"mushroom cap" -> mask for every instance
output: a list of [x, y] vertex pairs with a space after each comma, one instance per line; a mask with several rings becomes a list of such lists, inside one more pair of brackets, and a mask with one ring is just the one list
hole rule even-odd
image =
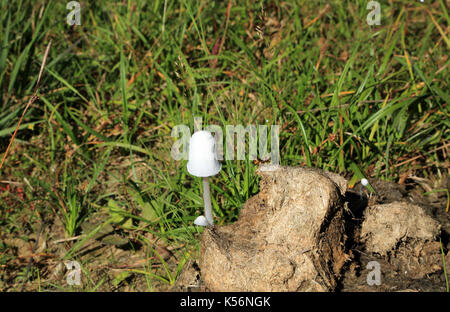
[[187, 169], [190, 174], [199, 177], [207, 177], [216, 175], [221, 169], [221, 163], [218, 161], [217, 156], [216, 143], [214, 138], [209, 131], [197, 131], [191, 136], [189, 144], [189, 160], [187, 164]]
[[208, 226], [210, 225], [205, 216], [202, 215], [198, 217], [194, 220], [194, 224], [198, 226]]

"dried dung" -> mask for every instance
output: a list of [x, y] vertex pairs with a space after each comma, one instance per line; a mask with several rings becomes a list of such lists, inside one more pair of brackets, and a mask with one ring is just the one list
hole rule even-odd
[[440, 227], [439, 223], [426, 214], [423, 209], [419, 206], [404, 202], [394, 202], [387, 204], [377, 205], [370, 207], [365, 211], [364, 218], [361, 229], [361, 240], [365, 245], [366, 252], [376, 253], [387, 257], [389, 262], [399, 271], [404, 273], [410, 278], [415, 279], [422, 278], [428, 274], [441, 270], [443, 266], [440, 266], [441, 258], [440, 244], [435, 240], [440, 231]]
[[395, 202], [388, 204], [376, 205], [368, 208], [364, 215], [364, 220], [361, 230], [361, 239], [365, 242], [367, 251], [374, 252], [385, 255], [403, 241], [410, 240], [427, 241], [434, 240], [440, 230], [439, 223], [427, 215], [421, 207], [403, 202]]
[[260, 193], [248, 200], [242, 209], [238, 221], [230, 225], [205, 229], [202, 238], [202, 250], [200, 258], [200, 268], [204, 284], [210, 291], [331, 291], [335, 289], [342, 266], [349, 258], [344, 249], [345, 238], [344, 229], [342, 192], [346, 189], [346, 180], [334, 174], [328, 174], [316, 169], [295, 167], [279, 167], [269, 170], [257, 170], [261, 178]]

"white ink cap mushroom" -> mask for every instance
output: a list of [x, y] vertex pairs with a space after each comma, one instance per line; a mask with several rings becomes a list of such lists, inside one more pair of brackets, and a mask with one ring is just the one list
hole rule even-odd
[[195, 225], [200, 226], [209, 226], [210, 224], [206, 218], [206, 217], [202, 215], [198, 217], [197, 217], [194, 222]]
[[209, 131], [196, 131], [190, 139], [189, 148], [189, 158], [187, 166], [187, 169], [190, 174], [198, 177], [202, 177], [203, 187], [203, 195], [205, 214], [204, 216], [199, 216], [193, 223], [199, 226], [213, 226], [214, 224], [211, 202], [210, 189], [208, 177], [218, 174], [221, 169], [221, 165], [217, 158], [217, 153], [215, 140]]
[[189, 144], [189, 158], [187, 166], [187, 169], [190, 174], [199, 177], [207, 177], [216, 175], [221, 169], [221, 165], [217, 158], [216, 142], [214, 138], [209, 131], [197, 131], [191, 136]]

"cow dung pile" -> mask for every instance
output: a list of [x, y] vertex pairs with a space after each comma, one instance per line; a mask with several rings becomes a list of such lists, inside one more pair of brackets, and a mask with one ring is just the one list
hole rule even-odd
[[[365, 254], [385, 258], [391, 265], [408, 274], [412, 278], [418, 278], [443, 269], [440, 265], [440, 245], [436, 238], [440, 235], [440, 224], [426, 215], [421, 207], [403, 202], [395, 202], [364, 207], [363, 221], [359, 223], [357, 232], [347, 233], [346, 218], [353, 213], [348, 210], [347, 180], [338, 175], [312, 168], [263, 165], [256, 171], [261, 177], [260, 192], [248, 200], [241, 209], [238, 221], [232, 224], [205, 228], [201, 238], [201, 252], [195, 274], [198, 283], [201, 279], [202, 290], [217, 291], [336, 291], [344, 269], [355, 260], [351, 246], [355, 246], [355, 241], [350, 244], [348, 240], [358, 240], [358, 244], [363, 246]], [[180, 280], [186, 279], [190, 271], [186, 270], [180, 275]]]
[[376, 253], [386, 257], [390, 263], [396, 267], [399, 271], [403, 272], [411, 278], [414, 279], [422, 278], [427, 274], [433, 273], [442, 269], [440, 265], [441, 259], [440, 243], [435, 240], [441, 229], [439, 223], [426, 214], [421, 207], [409, 203], [401, 202], [393, 202], [388, 204], [376, 205], [367, 208], [364, 215], [364, 221], [361, 228], [361, 240], [365, 245], [366, 251], [370, 253]]
[[266, 170], [258, 170], [262, 178], [259, 193], [248, 201], [242, 209], [238, 221], [230, 225], [205, 230], [201, 240], [202, 250], [200, 260], [200, 267], [203, 281], [206, 287], [213, 291], [326, 291], [334, 289], [341, 269], [348, 257], [344, 250], [345, 242], [342, 193], [345, 192], [345, 180], [338, 176], [312, 169], [279, 167], [274, 170]]

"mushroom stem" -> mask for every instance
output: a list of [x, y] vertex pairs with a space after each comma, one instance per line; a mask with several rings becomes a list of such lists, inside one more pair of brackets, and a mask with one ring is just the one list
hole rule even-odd
[[208, 222], [211, 226], [214, 225], [211, 203], [210, 190], [209, 182], [208, 177], [204, 177], [203, 180], [203, 195], [205, 211], [205, 217]]

